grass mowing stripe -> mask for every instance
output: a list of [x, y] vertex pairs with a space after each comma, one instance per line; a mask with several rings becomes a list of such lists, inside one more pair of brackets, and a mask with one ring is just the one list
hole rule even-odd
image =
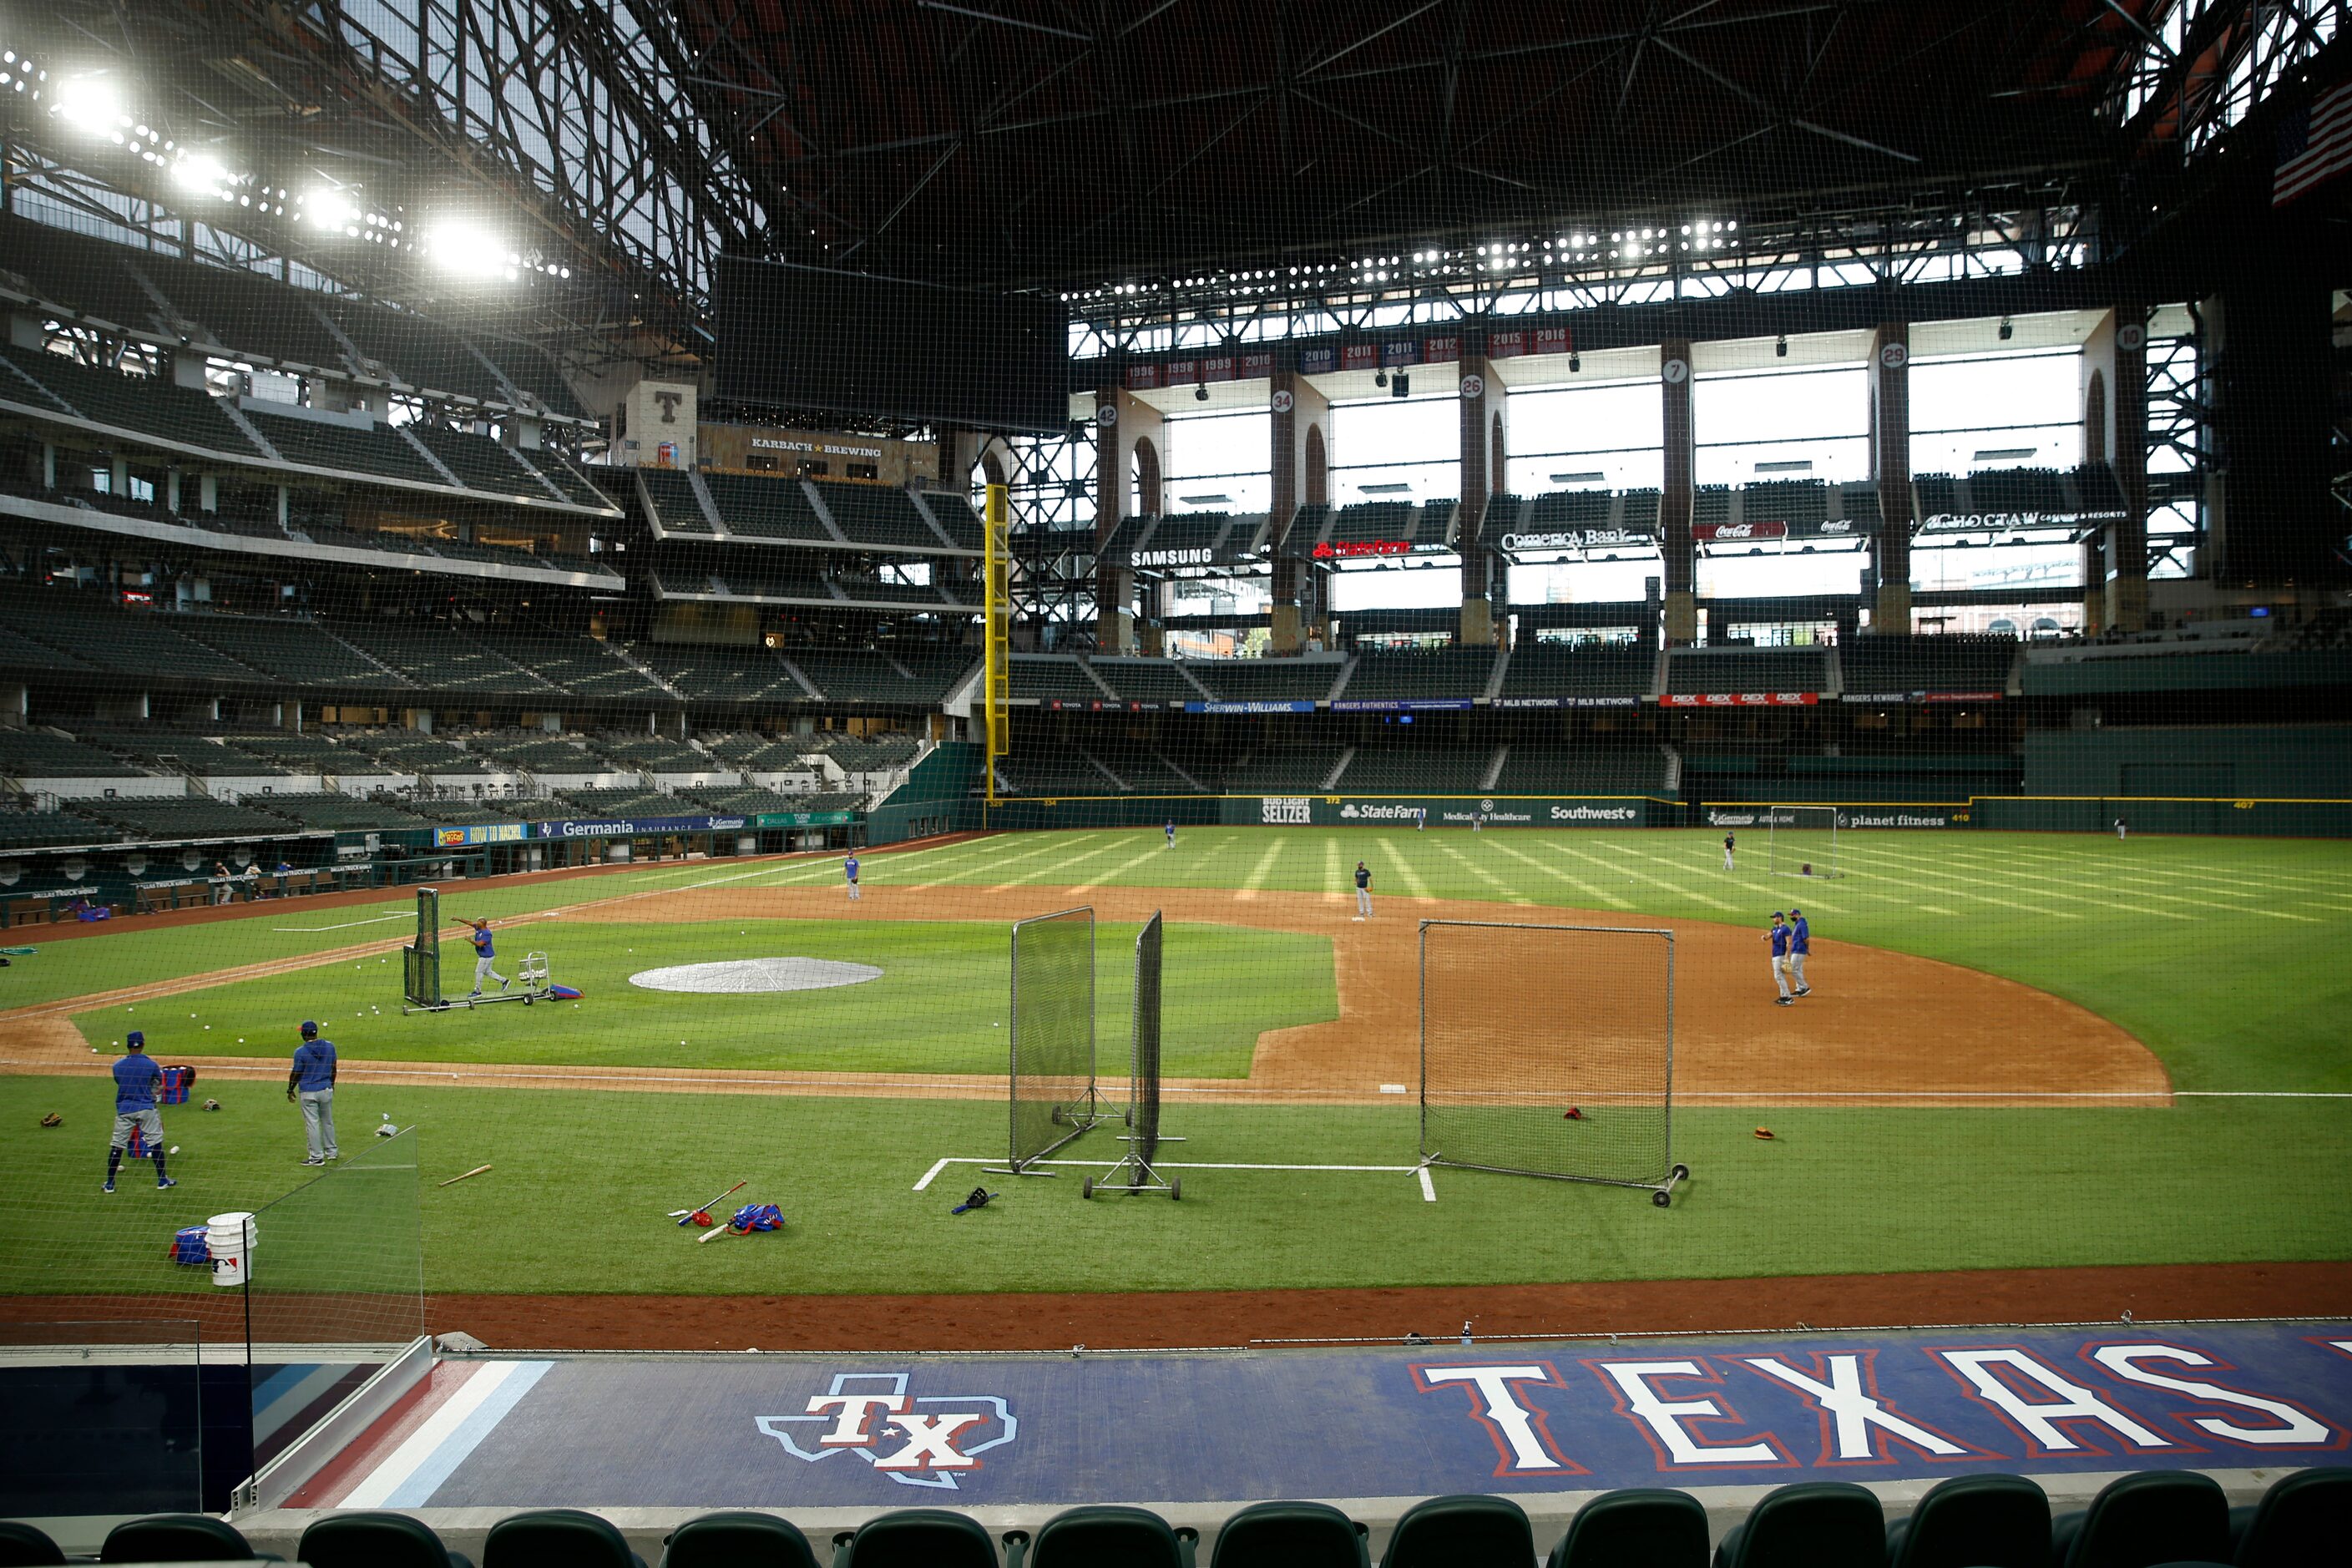
[[[1604, 868], [1622, 870], [1631, 878], [1664, 889], [1676, 895], [1729, 912], [1737, 907], [1732, 904], [1685, 887], [1681, 884], [1623, 864], [1614, 865], [1598, 857], [1561, 845], [1560, 852]], [[1672, 867], [1676, 863], [1620, 845], [1615, 847], [1622, 853], [1654, 860]]]
[[1072, 890], [1077, 893], [1088, 893], [1100, 887], [1116, 882], [1126, 873], [1157, 856], [1167, 852], [1162, 845], [1152, 845], [1129, 859], [1106, 870], [1097, 873], [1091, 880], [1076, 885]]
[[1418, 899], [1427, 900], [1432, 896], [1428, 886], [1396, 847], [1393, 840], [1384, 837], [1379, 840], [1381, 848], [1397, 871], [1411, 895]]
[[1345, 877], [1338, 837], [1326, 837], [1324, 848], [1323, 870], [1326, 900], [1332, 901], [1344, 901], [1345, 894], [1341, 890]]
[[[1008, 868], [1076, 847], [1102, 836], [1098, 833], [1087, 833], [1067, 840], [1061, 840], [1057, 836], [1048, 835], [1048, 842], [1030, 850], [1014, 853], [997, 861], [987, 868], [986, 874], [1002, 878]], [[1018, 879], [1003, 879], [985, 889], [992, 893], [1007, 891], [1021, 884]]]
[[1471, 875], [1493, 888], [1508, 902], [1517, 905], [1533, 906], [1535, 901], [1523, 894], [1516, 886], [1507, 883], [1449, 845], [1442, 844], [1437, 847]]
[[1521, 862], [1538, 873], [1570, 884], [1592, 900], [1617, 909], [1631, 909], [1632, 904], [1581, 880], [1567, 871], [1549, 865], [1509, 847], [1498, 843], [1493, 847], [1497, 852]]
[[1255, 900], [1265, 885], [1276, 865], [1291, 842], [1287, 837], [1276, 837], [1245, 878], [1235, 896], [1238, 900]]
[[1018, 885], [1026, 886], [1043, 882], [1066, 883], [1071, 868], [1082, 863], [1125, 847], [1129, 841], [1123, 837], [1113, 837], [1097, 848], [1033, 868], [1015, 880]]

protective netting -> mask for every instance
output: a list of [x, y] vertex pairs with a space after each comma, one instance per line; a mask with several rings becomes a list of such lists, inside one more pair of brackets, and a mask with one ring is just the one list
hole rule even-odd
[[1044, 1158], [1092, 1126], [1097, 1116], [1095, 923], [1093, 910], [1081, 908], [1017, 922], [1012, 930], [1010, 1098], [1012, 1109], [1010, 1162], [1015, 1170]]
[[1833, 878], [1844, 875], [1839, 862], [1839, 807], [1824, 805], [1771, 805], [1765, 808], [1768, 828], [1767, 858], [1769, 873], [1776, 876]]
[[1156, 910], [1139, 933], [1135, 941], [1129, 1106], [1130, 1173], [1138, 1183], [1157, 1157], [1160, 1145], [1161, 1101], [1161, 1016], [1164, 928], [1161, 915]]
[[1662, 1184], [1669, 1173], [1674, 1039], [1674, 936], [1662, 931], [1430, 921], [1420, 927], [1422, 1154], [1432, 1162], [1530, 1174], [1630, 1184]]

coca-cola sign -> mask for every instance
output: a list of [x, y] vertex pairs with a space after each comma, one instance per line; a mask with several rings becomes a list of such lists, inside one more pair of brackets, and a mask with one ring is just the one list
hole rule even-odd
[[1777, 540], [1788, 537], [1789, 526], [1785, 521], [1774, 521], [1695, 524], [1692, 536], [1697, 542]]

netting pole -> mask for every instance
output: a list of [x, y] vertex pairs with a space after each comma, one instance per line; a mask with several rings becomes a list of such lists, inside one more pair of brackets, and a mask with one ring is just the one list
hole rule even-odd
[[983, 531], [984, 645], [983, 700], [985, 731], [984, 800], [989, 808], [997, 805], [997, 766], [1009, 749], [1009, 649], [1011, 616], [1008, 487], [993, 483], [985, 488]]
[[1156, 1164], [1160, 1143], [1183, 1142], [1183, 1138], [1163, 1137], [1160, 1129], [1161, 1021], [1163, 927], [1162, 913], [1157, 910], [1137, 935], [1131, 1014], [1130, 1089], [1127, 1121], [1131, 1131], [1120, 1140], [1129, 1145], [1125, 1155], [1101, 1176], [1086, 1178], [1080, 1194], [1087, 1199], [1101, 1194], [1130, 1195], [1147, 1192], [1163, 1192], [1173, 1200], [1181, 1200], [1181, 1180], [1163, 1177]]

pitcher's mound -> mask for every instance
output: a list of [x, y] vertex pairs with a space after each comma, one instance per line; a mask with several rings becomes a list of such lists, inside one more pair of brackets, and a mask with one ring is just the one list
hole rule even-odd
[[884, 971], [869, 964], [789, 956], [715, 962], [651, 969], [632, 975], [629, 982], [637, 987], [666, 992], [708, 994], [749, 994], [783, 992], [846, 986], [880, 978]]

